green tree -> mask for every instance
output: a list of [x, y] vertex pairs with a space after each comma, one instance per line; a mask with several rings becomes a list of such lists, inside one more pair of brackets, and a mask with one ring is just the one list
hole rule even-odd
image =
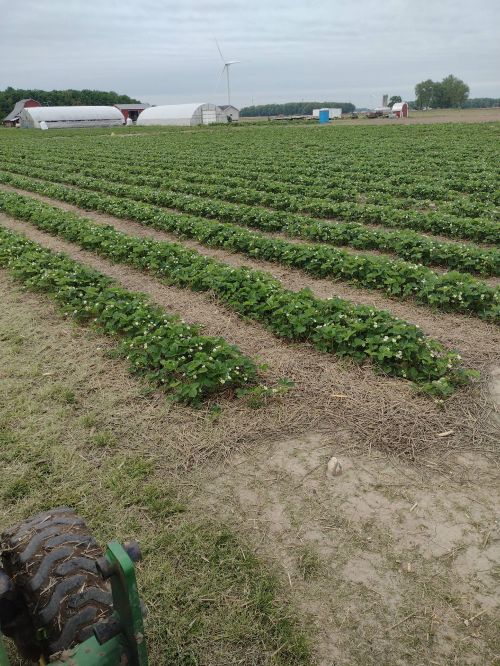
[[248, 117], [251, 116], [273, 116], [282, 114], [286, 116], [291, 115], [308, 115], [312, 114], [312, 110], [316, 108], [342, 108], [342, 113], [349, 113], [355, 110], [355, 106], [351, 103], [341, 102], [291, 102], [287, 103], [275, 103], [245, 107], [240, 110], [240, 115]]
[[436, 86], [437, 84], [430, 79], [418, 83], [415, 87], [415, 103], [417, 107], [421, 109], [431, 106], [434, 98]]
[[485, 97], [483, 98], [471, 98], [467, 99], [463, 106], [465, 108], [485, 108], [500, 107], [500, 98], [489, 98]]
[[463, 106], [469, 95], [469, 87], [465, 82], [450, 74], [450, 75], [443, 79], [440, 85], [441, 102], [440, 106], [444, 108], [455, 108]]
[[113, 91], [107, 92], [92, 90], [59, 90], [46, 91], [35, 89], [15, 89], [11, 87], [7, 87], [4, 91], [0, 91], [0, 121], [11, 111], [17, 101], [28, 98], [34, 99], [44, 106], [98, 105], [110, 105], [122, 103], [137, 103], [138, 101], [125, 95], [121, 95]]
[[391, 97], [388, 103], [388, 106], [392, 108], [395, 103], [399, 103], [403, 101], [401, 97], [402, 96], [392, 96]]
[[435, 82], [429, 79], [419, 83], [415, 87], [415, 103], [416, 107], [421, 109], [430, 106], [440, 108], [454, 108], [464, 106], [468, 98], [469, 92], [469, 87], [465, 82], [450, 74], [440, 82]]

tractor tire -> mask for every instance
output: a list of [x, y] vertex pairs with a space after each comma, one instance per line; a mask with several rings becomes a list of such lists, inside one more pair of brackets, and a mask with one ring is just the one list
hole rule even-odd
[[96, 569], [96, 560], [103, 556], [103, 550], [89, 533], [84, 521], [67, 507], [60, 507], [40, 514], [3, 532], [0, 539], [0, 546], [3, 568], [13, 582], [17, 600], [22, 612], [11, 628], [6, 627], [4, 631], [13, 638], [19, 651], [24, 658], [36, 660], [41, 656], [48, 659], [54, 654], [71, 648], [90, 637], [94, 625], [110, 616], [113, 610], [112, 599], [109, 582], [104, 581]]

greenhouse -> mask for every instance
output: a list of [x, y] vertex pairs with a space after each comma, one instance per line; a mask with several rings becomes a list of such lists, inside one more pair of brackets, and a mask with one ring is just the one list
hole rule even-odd
[[120, 126], [124, 124], [124, 118], [120, 110], [112, 106], [55, 106], [53, 107], [40, 107], [24, 108], [20, 116], [20, 126], [23, 128], [31, 128], [50, 129], [54, 128], [105, 127]]
[[217, 123], [227, 123], [227, 115], [217, 106], [210, 103], [188, 103], [190, 104], [168, 105], [156, 106], [147, 108], [142, 112], [137, 121], [137, 125], [163, 125], [188, 126]]

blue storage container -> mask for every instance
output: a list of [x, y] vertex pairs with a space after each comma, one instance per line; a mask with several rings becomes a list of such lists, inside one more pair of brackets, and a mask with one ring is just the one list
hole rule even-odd
[[329, 121], [329, 110], [330, 109], [326, 108], [324, 109], [320, 109], [319, 112], [319, 123], [328, 123]]

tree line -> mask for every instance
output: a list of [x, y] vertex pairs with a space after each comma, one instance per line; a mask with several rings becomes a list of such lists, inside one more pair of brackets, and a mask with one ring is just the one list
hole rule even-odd
[[415, 87], [415, 107], [419, 109], [428, 108], [460, 108], [464, 106], [469, 96], [469, 86], [462, 80], [450, 74], [440, 82], [435, 82], [430, 79], [418, 83]]
[[12, 87], [8, 87], [0, 93], [0, 117], [2, 118], [10, 113], [16, 102], [22, 99], [31, 98], [37, 101], [44, 106], [65, 106], [88, 105], [106, 105], [139, 103], [139, 101], [128, 96], [119, 94], [113, 91], [108, 92], [95, 90], [75, 90], [71, 89], [65, 90], [57, 90], [47, 91], [35, 89], [16, 89]]
[[483, 108], [500, 107], [500, 98], [488, 98], [473, 98], [467, 99], [463, 105], [463, 108]]
[[349, 113], [355, 111], [355, 105], [351, 103], [341, 102], [291, 102], [287, 103], [274, 103], [262, 105], [256, 105], [245, 107], [240, 110], [240, 116], [247, 117], [257, 116], [298, 115], [311, 115], [313, 110], [319, 108], [342, 108], [342, 113]]

